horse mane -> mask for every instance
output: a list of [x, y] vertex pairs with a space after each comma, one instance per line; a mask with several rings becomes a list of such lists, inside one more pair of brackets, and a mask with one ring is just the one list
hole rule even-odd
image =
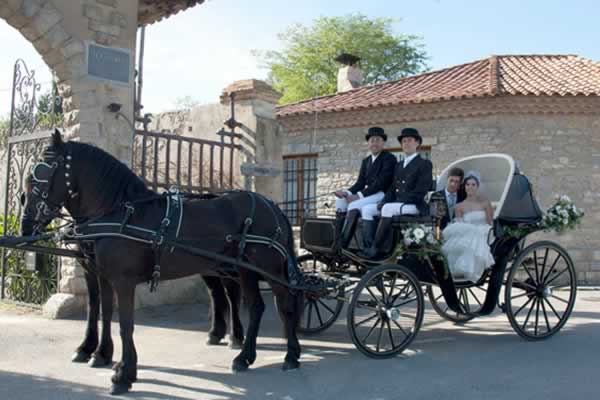
[[86, 192], [98, 204], [99, 208], [105, 211], [111, 210], [125, 202], [156, 194], [152, 190], [148, 189], [145, 183], [127, 166], [105, 151], [88, 144], [70, 141], [66, 145], [66, 154], [71, 154], [73, 161], [72, 174], [81, 174], [80, 185], [85, 185]]

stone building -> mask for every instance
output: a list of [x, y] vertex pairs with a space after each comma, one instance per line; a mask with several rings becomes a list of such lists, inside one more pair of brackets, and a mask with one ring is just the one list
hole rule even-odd
[[[465, 64], [389, 82], [357, 88], [343, 93], [310, 99], [277, 108], [277, 118], [283, 127], [282, 148], [284, 173], [279, 180], [284, 192], [279, 200], [302, 201], [302, 197], [325, 196], [334, 189], [348, 187], [355, 178], [366, 151], [364, 135], [369, 126], [378, 125], [384, 127], [389, 137], [387, 146], [397, 153], [401, 152], [396, 137], [404, 126], [415, 126], [424, 137], [423, 150], [431, 158], [436, 174], [457, 158], [480, 153], [497, 152], [508, 153], [516, 159], [520, 168], [530, 179], [542, 210], [552, 205], [555, 194], [568, 194], [587, 213], [584, 222], [578, 230], [555, 239], [567, 247], [575, 261], [580, 282], [599, 284], [600, 280], [600, 117], [600, 64], [574, 55], [515, 55], [511, 56], [495, 56]], [[315, 208], [320, 214], [332, 212], [322, 206], [327, 200], [306, 202], [288, 211], [297, 223], [304, 212]]]

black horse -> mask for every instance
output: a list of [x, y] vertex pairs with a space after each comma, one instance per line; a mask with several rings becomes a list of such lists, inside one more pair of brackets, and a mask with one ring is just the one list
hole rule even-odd
[[[153, 245], [127, 238], [101, 236], [93, 240], [95, 269], [99, 275], [115, 289], [118, 298], [120, 330], [123, 350], [121, 361], [116, 365], [111, 393], [116, 394], [128, 391], [137, 377], [137, 355], [133, 340], [134, 320], [134, 297], [136, 285], [153, 280], [159, 271], [161, 280], [174, 279], [195, 274], [218, 277], [234, 272], [238, 278], [250, 315], [246, 338], [241, 351], [233, 360], [232, 367], [234, 371], [244, 371], [256, 360], [256, 340], [265, 306], [259, 288], [259, 280], [266, 279], [271, 285], [284, 326], [287, 339], [287, 349], [283, 370], [299, 368], [300, 347], [296, 331], [302, 309], [302, 292], [290, 289], [290, 273], [296, 272], [292, 230], [288, 220], [276, 205], [255, 193], [238, 191], [211, 199], [189, 199], [182, 205], [185, 213], [178, 230], [178, 243], [185, 243], [189, 246], [172, 245], [157, 247], [163, 239]], [[66, 208], [78, 226], [84, 226], [91, 221], [102, 224], [125, 221], [129, 224], [159, 235], [165, 232], [166, 198], [152, 191], [126, 166], [104, 151], [89, 145], [71, 141], [64, 143], [58, 130], [53, 136], [52, 143], [44, 152], [43, 161], [37, 163], [28, 182], [22, 224], [22, 234], [30, 235], [44, 228], [58, 215], [62, 207]], [[260, 243], [245, 240], [248, 234], [271, 239]], [[245, 267], [224, 266], [222, 262], [233, 259]], [[135, 204], [135, 212], [129, 213], [131, 204]], [[287, 256], [282, 255], [281, 249], [285, 249]]]
[[[88, 299], [87, 321], [84, 339], [78, 347], [72, 357], [72, 362], [83, 363], [87, 362], [91, 367], [103, 367], [112, 364], [113, 350], [113, 344], [111, 334], [111, 323], [113, 312], [113, 303], [114, 291], [110, 283], [102, 276], [98, 274], [92, 257], [80, 261], [83, 270], [88, 292]], [[207, 341], [207, 345], [219, 345], [227, 332], [227, 326], [230, 325], [230, 335], [229, 346], [233, 349], [241, 349], [244, 338], [244, 329], [239, 317], [240, 295], [240, 286], [234, 279], [224, 279], [212, 276], [204, 276], [203, 279], [208, 289], [211, 302], [211, 327], [208, 333], [209, 337]], [[98, 331], [98, 323], [100, 315], [100, 310], [102, 310], [101, 336]], [[87, 248], [88, 254], [91, 249]]]

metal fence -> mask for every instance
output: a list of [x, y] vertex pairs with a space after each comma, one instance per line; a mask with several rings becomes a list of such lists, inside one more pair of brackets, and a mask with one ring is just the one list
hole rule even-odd
[[[32, 164], [36, 162], [49, 142], [52, 132], [49, 128], [58, 123], [60, 103], [53, 88], [46, 94], [42, 93], [42, 85], [36, 81], [35, 71], [29, 69], [23, 60], [17, 60], [14, 68], [10, 123], [3, 149], [4, 163], [3, 161], [4, 184], [2, 189], [4, 195], [3, 212], [0, 216], [0, 235], [18, 235], [22, 211], [20, 200], [23, 190], [23, 183], [30, 171]], [[60, 257], [37, 255], [17, 250], [0, 249], [0, 299], [33, 304], [42, 304], [53, 294], [58, 291], [60, 278]]]
[[160, 189], [168, 190], [174, 185], [183, 190], [194, 192], [200, 192], [224, 190], [240, 187], [239, 176], [239, 166], [238, 151], [242, 147], [234, 142], [241, 135], [230, 132], [220, 131], [221, 141], [207, 140], [162, 133], [137, 130], [133, 147], [134, 155], [134, 170], [144, 181], [151, 188], [156, 191]]

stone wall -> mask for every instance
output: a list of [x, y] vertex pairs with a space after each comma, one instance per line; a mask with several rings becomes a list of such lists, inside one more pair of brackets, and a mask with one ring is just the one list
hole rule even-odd
[[[582, 283], [599, 284], [600, 280], [600, 179], [600, 116], [576, 116], [499, 115], [495, 116], [410, 122], [424, 135], [424, 145], [431, 145], [431, 155], [435, 173], [439, 173], [449, 163], [459, 158], [475, 154], [493, 152], [508, 153], [514, 157], [523, 173], [529, 177], [533, 186], [535, 195], [543, 210], [552, 205], [555, 194], [567, 194], [587, 213], [584, 222], [576, 231], [558, 237], [545, 233], [537, 236], [555, 240], [567, 247], [576, 264], [579, 279]], [[347, 187], [356, 179], [361, 160], [367, 153], [364, 137], [367, 127], [338, 129], [310, 130], [287, 133], [284, 138], [283, 155], [311, 153], [318, 153], [318, 195], [325, 195], [335, 189]], [[396, 137], [405, 125], [383, 125], [389, 138], [387, 147], [398, 147]], [[324, 200], [319, 204], [321, 214], [332, 212], [323, 207]]]
[[269, 163], [280, 169], [282, 165], [281, 150], [281, 129], [275, 119], [275, 105], [279, 96], [276, 92], [262, 81], [254, 80], [236, 81], [224, 89], [220, 103], [215, 103], [195, 106], [189, 109], [165, 112], [154, 115], [147, 129], [154, 131], [208, 140], [221, 141], [221, 136], [215, 133], [221, 129], [229, 130], [223, 123], [231, 117], [231, 106], [229, 100], [229, 93], [235, 93], [235, 120], [240, 124], [236, 131], [244, 137], [235, 142], [244, 146], [244, 151], [239, 152], [234, 164], [234, 179], [238, 188], [248, 187], [277, 201], [281, 201], [281, 185], [273, 182], [272, 177], [256, 177], [250, 178], [250, 182], [246, 182], [240, 171], [240, 165], [244, 162], [252, 162]]

